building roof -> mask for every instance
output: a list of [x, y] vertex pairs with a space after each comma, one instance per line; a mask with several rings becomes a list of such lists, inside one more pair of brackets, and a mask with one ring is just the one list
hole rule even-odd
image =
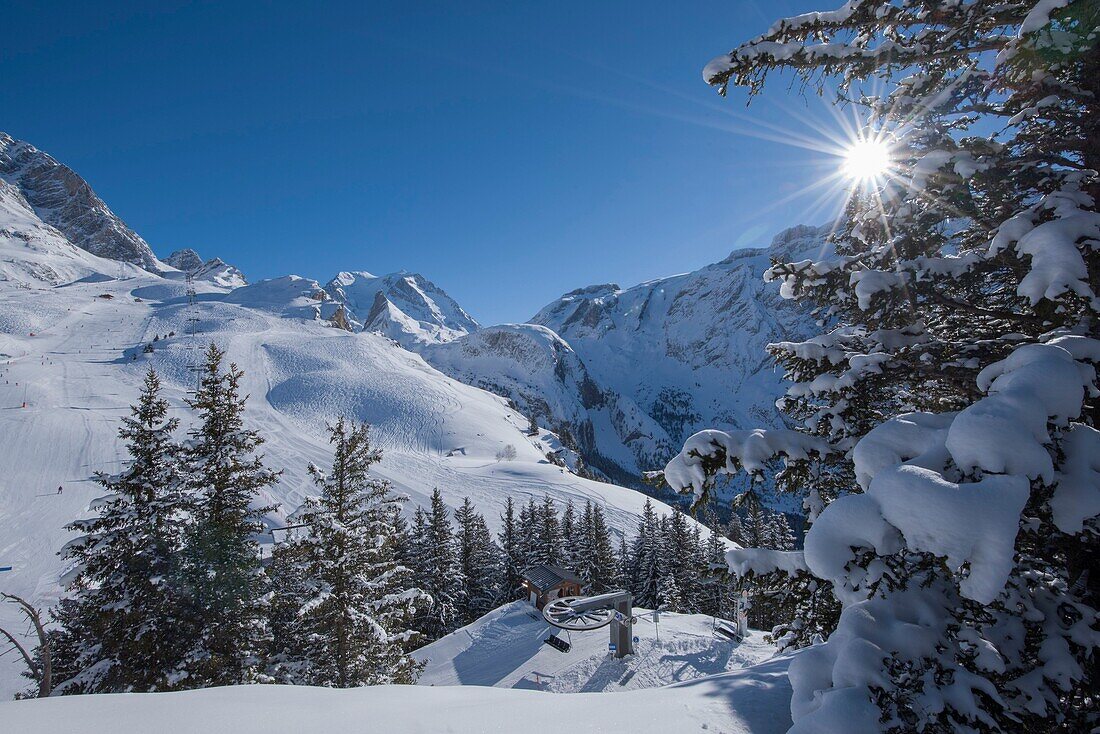
[[578, 576], [567, 570], [558, 566], [550, 565], [537, 565], [526, 568], [521, 575], [541, 593], [545, 592], [566, 581], [582, 585], [582, 580]]

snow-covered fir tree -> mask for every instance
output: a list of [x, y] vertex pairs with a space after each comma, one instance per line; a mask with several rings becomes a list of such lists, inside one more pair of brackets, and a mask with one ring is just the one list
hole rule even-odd
[[628, 571], [628, 588], [636, 605], [649, 608], [656, 608], [659, 604], [662, 589], [661, 581], [665, 576], [665, 559], [661, 523], [651, 502], [647, 497], [634, 539], [631, 547]]
[[498, 535], [498, 543], [502, 553], [501, 564], [501, 594], [503, 600], [508, 601], [515, 599], [520, 588], [520, 576], [525, 566], [523, 550], [523, 542], [520, 536], [521, 532], [520, 520], [515, 511], [515, 503], [510, 495], [506, 499], [504, 512], [501, 516], [501, 529]]
[[483, 516], [477, 513], [471, 500], [467, 496], [454, 515], [456, 529], [455, 538], [459, 568], [464, 583], [459, 616], [463, 624], [474, 621], [495, 607], [500, 600], [503, 575], [503, 564], [500, 549], [494, 541]]
[[406, 643], [415, 635], [409, 627], [418, 605], [430, 606], [430, 600], [415, 584], [411, 571], [395, 560], [399, 538], [395, 522], [406, 499], [394, 493], [388, 482], [370, 476], [370, 467], [380, 461], [383, 453], [371, 444], [367, 425], [350, 425], [341, 417], [328, 430], [333, 450], [332, 468], [327, 474], [313, 464], [308, 468], [320, 495], [307, 501], [294, 515], [295, 522], [305, 526], [297, 539], [288, 543], [278, 563], [272, 565], [273, 573], [290, 572], [289, 582], [278, 580], [278, 591], [296, 604], [296, 623], [289, 626], [286, 637], [275, 640], [275, 650], [299, 684], [345, 688], [366, 685], [413, 682], [418, 666], [405, 652]]
[[419, 533], [416, 551], [420, 559], [418, 586], [432, 598], [432, 604], [423, 616], [418, 616], [417, 629], [429, 640], [435, 640], [460, 626], [462, 610], [465, 604], [465, 581], [459, 563], [457, 548], [449, 512], [437, 487], [432, 493], [429, 511], [418, 513], [414, 518], [414, 532]]
[[544, 564], [549, 565], [561, 565], [564, 544], [561, 523], [553, 501], [547, 494], [539, 505], [532, 505], [533, 511], [531, 520], [532, 528], [531, 544], [528, 559], [528, 565]]
[[536, 552], [539, 510], [532, 495], [520, 509], [518, 517], [519, 539], [517, 549], [522, 559], [520, 571], [537, 563]]
[[689, 527], [686, 515], [677, 510], [662, 523], [662, 534], [661, 543], [664, 562], [661, 572], [661, 586], [664, 596], [661, 601], [671, 611], [686, 613], [698, 611], [700, 575], [702, 570], [702, 557], [700, 545], [697, 537]]
[[62, 553], [73, 565], [70, 589], [73, 595], [61, 601], [53, 614], [60, 627], [50, 635], [55, 691], [62, 693], [89, 693], [162, 690], [168, 687], [185, 651], [185, 639], [180, 636], [182, 600], [175, 579], [176, 556], [181, 546], [182, 528], [189, 510], [189, 500], [179, 468], [179, 448], [172, 434], [179, 420], [168, 417], [169, 404], [161, 395], [161, 382], [151, 369], [146, 373], [140, 395], [119, 431], [131, 461], [118, 475], [96, 474], [96, 481], [109, 493], [90, 503], [97, 516], [69, 524], [68, 529], [83, 534], [68, 544]]
[[731, 620], [734, 613], [733, 601], [735, 592], [729, 578], [728, 567], [725, 560], [726, 546], [721, 535], [712, 528], [702, 551], [703, 564], [704, 570], [700, 581], [699, 602], [698, 612]]
[[577, 546], [580, 539], [577, 524], [576, 510], [573, 501], [569, 499], [562, 514], [560, 524], [560, 535], [561, 539], [559, 563], [567, 569], [574, 570], [579, 566], [579, 550]]
[[577, 561], [573, 569], [584, 582], [583, 594], [592, 595], [603, 593], [617, 587], [618, 563], [602, 507], [587, 500], [576, 531]]
[[[665, 470], [670, 483], [704, 497], [715, 472], [764, 472], [766, 454], [787, 458], [780, 484], [806, 488], [812, 524], [805, 538], [805, 554], [732, 553], [731, 571], [788, 573], [811, 589], [827, 588], [843, 609], [827, 642], [804, 652], [791, 664], [793, 731], [1087, 731], [1097, 722], [1100, 579], [1093, 571], [1100, 551], [1096, 364], [1100, 362], [1098, 278], [1100, 131], [1100, 9], [1088, 0], [1044, 0], [1014, 3], [853, 0], [836, 11], [789, 18], [707, 66], [704, 76], [722, 90], [741, 84], [758, 93], [770, 71], [785, 71], [863, 112], [862, 145], [877, 146], [889, 163], [877, 176], [859, 181], [831, 240], [835, 253], [818, 262], [778, 263], [768, 272], [786, 295], [813, 303], [826, 331], [808, 341], [771, 347], [793, 384], [782, 407], [803, 430], [698, 434]], [[797, 622], [816, 623], [820, 616], [803, 602]]]
[[633, 569], [633, 562], [631, 552], [625, 534], [620, 534], [618, 546], [615, 553], [615, 574], [613, 586], [617, 589], [624, 589], [628, 590], [632, 589]]
[[255, 452], [264, 441], [258, 433], [243, 426], [246, 397], [241, 395], [242, 371], [234, 364], [223, 370], [224, 353], [212, 342], [206, 352], [198, 389], [188, 403], [197, 416], [183, 450], [188, 489], [194, 496], [194, 522], [189, 525], [180, 557], [179, 580], [188, 599], [187, 620], [183, 627], [191, 642], [177, 680], [181, 688], [242, 683], [257, 679], [268, 639], [265, 603], [266, 589], [255, 536], [263, 530], [262, 516], [275, 507], [263, 504], [262, 493], [277, 481], [277, 474], [265, 468], [262, 457]]

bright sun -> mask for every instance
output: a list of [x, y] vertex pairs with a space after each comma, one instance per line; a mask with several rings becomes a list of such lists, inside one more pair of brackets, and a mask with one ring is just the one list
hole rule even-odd
[[860, 140], [852, 145], [845, 153], [844, 170], [848, 177], [857, 180], [866, 180], [878, 178], [884, 175], [891, 165], [891, 160], [889, 147], [884, 141], [876, 140]]

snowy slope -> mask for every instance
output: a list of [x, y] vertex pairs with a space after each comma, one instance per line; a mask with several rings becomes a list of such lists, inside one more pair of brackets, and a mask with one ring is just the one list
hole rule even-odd
[[[775, 647], [763, 641], [762, 634], [754, 631], [742, 644], [714, 634], [712, 617], [700, 615], [662, 614], [657, 626], [648, 615], [640, 618], [633, 631], [639, 639], [633, 656], [618, 660], [608, 656], [608, 629], [572, 634], [549, 626], [538, 611], [524, 601], [518, 601], [503, 606], [464, 627], [416, 651], [413, 657], [426, 663], [419, 685], [469, 685], [542, 690], [559, 693], [616, 692], [659, 687], [752, 666], [771, 658]], [[568, 653], [560, 652], [542, 643], [553, 633], [573, 645]], [[647, 610], [636, 609], [641, 616]]]
[[138, 270], [135, 266], [103, 259], [75, 246], [58, 230], [42, 221], [17, 187], [0, 178], [0, 280], [10, 286], [37, 288], [62, 284], [86, 277], [114, 277], [120, 272], [132, 275]]
[[235, 734], [329, 734], [336, 731], [369, 734], [509, 734], [516, 732], [535, 734], [675, 734], [700, 731], [709, 734], [779, 734], [790, 728], [789, 693], [786, 671], [790, 658], [778, 658], [753, 667], [657, 690], [629, 691], [613, 697], [596, 693], [559, 696], [533, 691], [447, 686], [379, 686], [345, 690], [288, 686], [240, 686], [161, 694], [126, 694], [71, 696], [0, 703], [0, 720], [13, 731], [40, 732], [79, 731], [84, 734], [204, 734], [228, 732]]
[[637, 478], [633, 449], [639, 442], [645, 446], [638, 451], [655, 452], [674, 448], [665, 439], [663, 429], [627, 397], [605, 388], [595, 381], [582, 359], [564, 339], [547, 327], [533, 324], [506, 324], [486, 328], [446, 343], [426, 345], [417, 349], [425, 360], [443, 372], [464, 382], [510, 398], [527, 414], [559, 434], [581, 454], [588, 467], [607, 477]]
[[[604, 505], [610, 525], [620, 532], [633, 529], [646, 498], [635, 491], [580, 478], [549, 462], [540, 448], [548, 439], [526, 437], [527, 418], [510, 409], [504, 399], [448, 378], [386, 337], [370, 333], [351, 333], [325, 325], [323, 310], [332, 302], [315, 300], [317, 283], [292, 276], [229, 291], [200, 281], [195, 306], [188, 306], [185, 284], [177, 272], [167, 279], [129, 266], [129, 277], [117, 281], [111, 274], [119, 265], [67, 247], [62, 238], [29, 245], [19, 237], [0, 236], [0, 260], [6, 271], [24, 273], [49, 265], [49, 279], [0, 280], [0, 501], [0, 566], [15, 566], [0, 578], [0, 587], [48, 606], [61, 594], [57, 579], [63, 565], [55, 552], [70, 538], [62, 526], [86, 515], [88, 502], [100, 491], [88, 478], [95, 470], [116, 470], [122, 457], [116, 434], [119, 418], [136, 397], [141, 377], [148, 364], [160, 371], [174, 409], [186, 420], [183, 399], [195, 376], [190, 370], [207, 341], [216, 341], [246, 371], [245, 389], [251, 396], [245, 419], [269, 439], [264, 448], [272, 467], [285, 470], [272, 496], [293, 510], [312, 489], [305, 472], [308, 461], [324, 464], [330, 456], [323, 438], [324, 423], [342, 413], [370, 423], [386, 455], [377, 472], [422, 504], [437, 486], [452, 506], [469, 495], [495, 528], [506, 497], [550, 496], [561, 502], [591, 500]], [[0, 660], [0, 699], [20, 687], [12, 657]], [[518, 450], [515, 461], [496, 462], [495, 454], [508, 443]], [[12, 625], [14, 609], [0, 608], [0, 624]], [[50, 286], [59, 272], [82, 280]], [[152, 356], [142, 351], [158, 335]], [[200, 335], [185, 336], [193, 325]]]
[[165, 270], [167, 266], [156, 258], [148, 244], [107, 207], [87, 183], [71, 169], [28, 143], [14, 139], [0, 131], [0, 179], [17, 188], [42, 221], [58, 229], [70, 242], [96, 255], [137, 265], [153, 271]]

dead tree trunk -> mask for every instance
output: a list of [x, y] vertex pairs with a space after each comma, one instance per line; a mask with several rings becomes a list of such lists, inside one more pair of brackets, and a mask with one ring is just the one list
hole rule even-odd
[[0, 635], [4, 636], [22, 656], [31, 676], [38, 684], [38, 697], [48, 697], [52, 690], [52, 659], [49, 640], [42, 622], [40, 612], [28, 602], [17, 596], [0, 592], [0, 598], [17, 605], [35, 629], [39, 640], [38, 653], [37, 657], [29, 653], [14, 635], [0, 627]]

